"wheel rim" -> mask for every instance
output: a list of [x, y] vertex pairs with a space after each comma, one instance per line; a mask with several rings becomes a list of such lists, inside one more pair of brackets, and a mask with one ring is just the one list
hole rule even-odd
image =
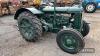
[[76, 40], [74, 38], [75, 36], [70, 35], [72, 34], [64, 34], [62, 37], [61, 41], [64, 47], [68, 49], [76, 49], [77, 48], [77, 44], [78, 44]]
[[93, 11], [95, 7], [93, 4], [89, 4], [88, 6], [87, 4], [86, 10], [89, 11]]
[[19, 22], [19, 28], [22, 34], [22, 36], [23, 34], [25, 38], [30, 39], [31, 39], [31, 38], [34, 34], [35, 30], [34, 32], [34, 27], [33, 27], [31, 22], [28, 20], [24, 18]]

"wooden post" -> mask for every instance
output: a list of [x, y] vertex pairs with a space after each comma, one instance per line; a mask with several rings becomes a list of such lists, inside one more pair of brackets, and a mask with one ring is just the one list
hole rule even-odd
[[1, 4], [1, 0], [0, 1], [0, 16], [2, 16], [2, 9]]

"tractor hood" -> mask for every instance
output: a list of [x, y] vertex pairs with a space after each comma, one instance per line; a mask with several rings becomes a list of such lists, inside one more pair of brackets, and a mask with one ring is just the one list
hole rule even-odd
[[81, 13], [83, 10], [82, 6], [74, 5], [76, 6], [66, 7], [55, 7], [55, 10], [54, 7], [48, 6], [47, 5], [44, 9], [43, 7], [43, 12], [55, 12], [53, 11], [60, 13]]

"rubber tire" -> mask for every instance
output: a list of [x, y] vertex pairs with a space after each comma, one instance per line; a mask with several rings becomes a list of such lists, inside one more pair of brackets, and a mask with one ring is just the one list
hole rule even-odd
[[89, 30], [90, 32], [90, 27], [88, 23], [87, 22], [83, 20], [83, 31], [82, 29], [81, 33], [83, 36], [84, 38], [87, 34], [88, 36]]
[[[86, 13], [94, 13], [96, 10], [96, 4], [94, 3], [89, 3], [87, 4], [86, 5], [84, 9]], [[89, 11], [85, 8], [89, 5], [90, 5], [93, 4], [95, 7], [93, 11]]]
[[[73, 29], [65, 29], [67, 30], [62, 30], [59, 32], [58, 33], [56, 39], [58, 45], [61, 49], [62, 50], [65, 52], [72, 54], [76, 54], [82, 50], [84, 48], [85, 44], [82, 36], [77, 30]], [[66, 33], [70, 33], [76, 37], [73, 37], [79, 41], [78, 44], [79, 42], [79, 44], [77, 49], [71, 50], [70, 50], [66, 48], [62, 45], [61, 40], [62, 37], [61, 36]]]
[[25, 11], [26, 12], [22, 12], [18, 17], [18, 23], [19, 24], [21, 20], [24, 16], [25, 19], [26, 17], [28, 21], [31, 22], [35, 29], [35, 36], [32, 36], [31, 39], [27, 39], [23, 33], [22, 32], [19, 26], [20, 25], [18, 25], [19, 29], [20, 32], [22, 36], [25, 40], [29, 42], [33, 42], [37, 41], [42, 34], [42, 25], [40, 21], [37, 17], [38, 16], [33, 15], [31, 12]]

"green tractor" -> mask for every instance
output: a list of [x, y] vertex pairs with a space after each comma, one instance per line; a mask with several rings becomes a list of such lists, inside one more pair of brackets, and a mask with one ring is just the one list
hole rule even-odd
[[84, 41], [84, 37], [89, 33], [89, 26], [87, 22], [83, 20], [82, 19], [82, 13], [83, 9], [81, 5], [81, 3], [74, 3], [69, 6], [70, 5], [66, 6], [68, 5], [63, 6], [65, 5], [61, 6], [63, 5], [59, 6], [57, 4], [57, 0], [54, 0], [54, 2], [50, 2], [49, 6], [47, 2], [47, 4], [45, 3], [41, 4], [39, 7], [25, 8], [20, 8], [18, 11], [17, 10], [15, 15], [14, 18], [15, 19], [18, 21], [18, 27], [20, 32], [22, 36], [26, 41], [33, 42], [37, 41], [39, 38], [40, 37], [41, 37], [43, 32], [50, 32], [57, 33], [57, 35], [56, 40], [59, 47], [64, 51], [71, 54], [75, 54], [79, 52], [83, 49], [85, 45]]

